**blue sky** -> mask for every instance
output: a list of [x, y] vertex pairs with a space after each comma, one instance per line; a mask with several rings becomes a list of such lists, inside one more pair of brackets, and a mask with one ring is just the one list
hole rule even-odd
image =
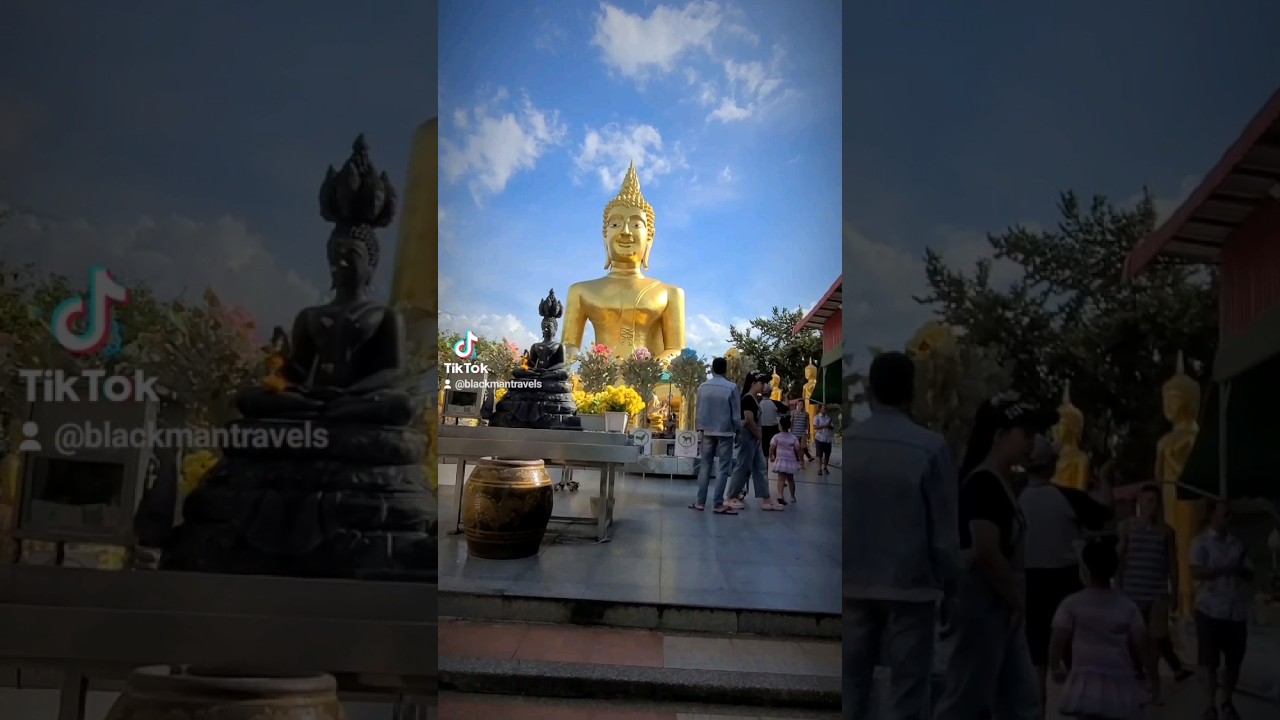
[[[329, 228], [318, 215], [317, 193], [327, 165], [343, 163], [357, 134], [365, 132], [375, 161], [402, 191], [413, 129], [437, 113], [437, 15], [434, 4], [417, 0], [381, 0], [355, 13], [347, 2], [316, 0], [303, 9], [292, 3], [173, 3], [154, 0], [107, 3], [85, 1], [7, 3], [0, 38], [0, 200], [14, 215], [0, 236], [5, 261], [30, 262], [82, 279], [90, 265], [104, 264], [126, 279], [146, 281], [163, 293], [198, 295], [207, 286], [258, 315], [261, 325], [289, 322], [296, 310], [319, 299], [329, 284], [323, 250]], [[387, 291], [396, 236], [394, 227], [382, 232], [385, 260], [376, 277], [379, 292]]]
[[846, 19], [844, 173], [845, 348], [866, 360], [866, 345], [900, 346], [929, 313], [908, 297], [924, 287], [921, 258], [927, 245], [968, 264], [987, 252], [985, 233], [1019, 223], [1054, 224], [1057, 192], [1070, 189], [1126, 201], [1148, 186], [1165, 212], [1177, 205], [1220, 157], [1280, 84], [1280, 56], [1275, 51], [1275, 28], [1280, 27], [1280, 3], [1161, 0], [1130, 2], [1019, 3], [1009, 0], [997, 3], [939, 3], [901, 2], [863, 3]]
[[537, 303], [553, 287], [562, 298], [571, 283], [603, 276], [602, 210], [617, 193], [629, 161], [636, 162], [645, 196], [656, 210], [656, 234], [648, 275], [685, 289], [690, 345], [711, 356], [728, 349], [728, 326], [769, 313], [772, 306], [811, 307], [839, 274], [840, 194], [840, 2], [811, 0], [788, 3], [515, 2], [448, 0], [441, 7], [441, 293], [442, 327], [531, 342], [538, 324]]

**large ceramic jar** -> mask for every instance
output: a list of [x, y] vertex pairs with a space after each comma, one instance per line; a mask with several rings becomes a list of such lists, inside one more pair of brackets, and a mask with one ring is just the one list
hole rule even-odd
[[508, 460], [485, 458], [478, 461], [464, 486], [463, 522], [469, 552], [473, 557], [491, 559], [510, 559], [528, 557], [537, 554], [552, 512], [553, 502], [552, 482], [542, 460]]
[[109, 712], [106, 720], [257, 720], [346, 720], [346, 715], [337, 695], [337, 685], [333, 677], [323, 674], [286, 677], [242, 677], [235, 673], [161, 666], [141, 668], [132, 673], [126, 689]]

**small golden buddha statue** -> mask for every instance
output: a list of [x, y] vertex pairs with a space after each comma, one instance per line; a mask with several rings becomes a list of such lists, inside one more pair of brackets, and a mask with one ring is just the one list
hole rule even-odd
[[1059, 419], [1057, 424], [1052, 428], [1051, 433], [1058, 452], [1058, 458], [1053, 481], [1061, 486], [1084, 491], [1088, 491], [1090, 470], [1090, 457], [1079, 447], [1084, 427], [1084, 417], [1082, 411], [1071, 402], [1069, 382], [1064, 389], [1062, 403], [1058, 409]]
[[816, 389], [817, 383], [817, 368], [812, 361], [805, 367], [804, 373], [806, 381], [802, 388], [802, 396], [804, 404], [804, 408], [809, 418], [809, 430], [808, 437], [811, 441], [815, 436], [814, 419], [817, 413], [817, 408], [811, 400], [812, 396]]
[[642, 270], [647, 269], [655, 235], [655, 211], [642, 194], [633, 162], [626, 173], [620, 193], [604, 208], [603, 236], [608, 274], [600, 278], [571, 285], [567, 297], [562, 341], [573, 359], [582, 347], [587, 323], [591, 323], [596, 343], [608, 346], [616, 357], [625, 357], [644, 347], [660, 360], [666, 362], [677, 356], [686, 344], [685, 301], [683, 289], [643, 276]]
[[922, 325], [906, 346], [907, 353], [914, 358], [926, 358], [936, 353], [945, 354], [955, 350], [957, 346], [957, 341], [953, 330], [947, 325], [938, 321], [928, 321]]
[[783, 396], [781, 376], [777, 372], [776, 366], [771, 378], [771, 382], [772, 392], [770, 396], [771, 399], [777, 401], [781, 401]]
[[1177, 484], [1181, 479], [1199, 433], [1198, 417], [1201, 403], [1201, 389], [1199, 384], [1185, 372], [1183, 354], [1179, 352], [1176, 359], [1175, 372], [1162, 388], [1162, 404], [1164, 416], [1172, 425], [1171, 430], [1159, 439], [1156, 450], [1155, 477], [1162, 490], [1165, 520], [1174, 528], [1178, 548], [1180, 608], [1184, 613], [1193, 606], [1194, 585], [1191, 578], [1189, 566], [1190, 545], [1199, 526], [1200, 510], [1198, 501], [1178, 499]]

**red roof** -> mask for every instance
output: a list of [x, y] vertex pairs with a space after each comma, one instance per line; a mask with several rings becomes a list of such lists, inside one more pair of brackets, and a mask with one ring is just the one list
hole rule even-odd
[[1277, 90], [1240, 136], [1187, 199], [1168, 220], [1130, 252], [1124, 267], [1124, 278], [1131, 279], [1141, 272], [1157, 257], [1167, 257], [1202, 263], [1218, 263], [1224, 241], [1260, 206], [1280, 198], [1280, 90]]
[[794, 336], [806, 329], [813, 329], [822, 330], [827, 320], [836, 312], [842, 308], [842, 274], [833, 284], [809, 313], [797, 323], [793, 329]]

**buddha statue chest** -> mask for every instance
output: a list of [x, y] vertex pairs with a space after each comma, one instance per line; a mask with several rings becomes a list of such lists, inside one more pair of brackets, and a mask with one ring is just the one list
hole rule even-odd
[[579, 296], [583, 313], [591, 323], [596, 334], [596, 341], [618, 349], [633, 350], [640, 347], [655, 349], [654, 342], [661, 340], [661, 322], [668, 305], [669, 293], [667, 286], [659, 281], [649, 278], [621, 279], [606, 278], [584, 283]]
[[298, 345], [313, 348], [314, 358], [295, 358], [303, 366], [298, 369], [307, 374], [311, 380], [307, 384], [313, 386], [343, 386], [363, 376], [365, 369], [365, 350], [381, 328], [386, 318], [386, 308], [375, 303], [364, 302], [350, 306], [328, 305], [304, 310], [300, 326], [307, 335], [306, 342]]

